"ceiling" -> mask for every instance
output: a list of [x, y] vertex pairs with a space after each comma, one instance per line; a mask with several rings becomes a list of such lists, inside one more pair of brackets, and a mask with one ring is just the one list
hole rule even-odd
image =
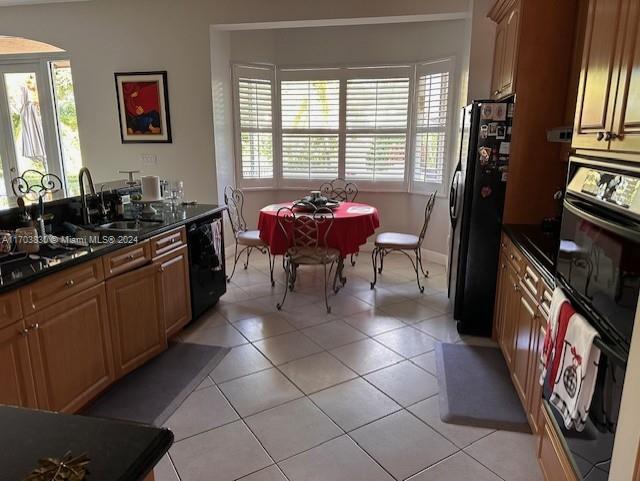
[[38, 4], [55, 3], [72, 2], [85, 1], [89, 0], [0, 0], [0, 7], [7, 6], [14, 6], [31, 5]]

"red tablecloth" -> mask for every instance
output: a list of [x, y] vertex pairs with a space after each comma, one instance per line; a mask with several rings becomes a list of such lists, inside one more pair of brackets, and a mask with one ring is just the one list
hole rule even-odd
[[[328, 246], [338, 249], [343, 257], [359, 251], [359, 247], [367, 242], [368, 237], [372, 235], [379, 226], [379, 216], [376, 208], [365, 204], [350, 202], [342, 202], [334, 211], [334, 222], [328, 234], [327, 241]], [[261, 239], [269, 244], [271, 253], [275, 255], [283, 255], [288, 247], [286, 238], [278, 225], [277, 216], [278, 209], [284, 206], [290, 207], [293, 203], [282, 203], [269, 205], [261, 209], [258, 222], [258, 227]]]

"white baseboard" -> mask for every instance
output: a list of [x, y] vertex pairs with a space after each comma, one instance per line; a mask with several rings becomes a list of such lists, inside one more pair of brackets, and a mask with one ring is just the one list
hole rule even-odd
[[[444, 266], [448, 266], [448, 256], [444, 254], [431, 250], [426, 249], [422, 249], [423, 260], [425, 261]], [[230, 245], [225, 247], [225, 257], [233, 259], [235, 244]], [[361, 252], [371, 253], [374, 246], [373, 242], [370, 242], [360, 247]]]

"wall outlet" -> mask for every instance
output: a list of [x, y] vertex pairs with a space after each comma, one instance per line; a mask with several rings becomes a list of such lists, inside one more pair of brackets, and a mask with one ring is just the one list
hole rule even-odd
[[153, 167], [157, 166], [157, 156], [154, 154], [141, 154], [140, 159], [141, 159], [141, 163], [143, 167]]

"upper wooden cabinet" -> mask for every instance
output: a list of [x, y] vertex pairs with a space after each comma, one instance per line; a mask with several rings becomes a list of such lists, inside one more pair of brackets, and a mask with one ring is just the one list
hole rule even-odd
[[625, 16], [628, 20], [624, 43], [616, 103], [610, 148], [616, 151], [636, 153], [640, 153], [640, 24], [640, 3], [636, 1], [629, 1], [629, 7]]
[[518, 32], [520, 12], [520, 5], [518, 0], [499, 0], [487, 15], [497, 23], [494, 54], [491, 95], [493, 99], [505, 98], [515, 93], [516, 64], [518, 47]]
[[637, 0], [590, 0], [586, 28], [577, 103], [572, 148], [640, 154], [640, 99], [636, 93], [640, 87], [640, 7]]

